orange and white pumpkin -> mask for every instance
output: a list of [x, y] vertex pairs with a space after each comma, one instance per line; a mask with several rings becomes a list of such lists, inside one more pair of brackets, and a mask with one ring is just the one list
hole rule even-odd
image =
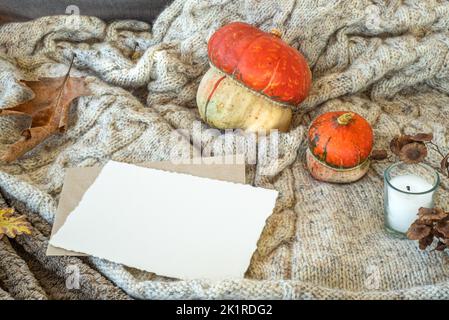
[[289, 130], [292, 114], [292, 109], [307, 97], [311, 84], [311, 73], [306, 61], [302, 54], [282, 41], [279, 35], [262, 31], [255, 27], [241, 22], [234, 22], [219, 29], [213, 34], [208, 43], [208, 54], [211, 66], [202, 79], [197, 94], [197, 102], [200, 114], [203, 120], [215, 127], [223, 129], [239, 128], [250, 131], [266, 131], [272, 129]]
[[308, 169], [314, 178], [323, 181], [338, 183], [346, 183], [358, 180], [364, 176], [368, 170], [370, 162], [369, 157], [372, 151], [374, 138], [373, 132], [370, 124], [362, 117], [356, 113], [343, 111], [325, 113], [317, 117], [310, 126], [308, 133], [308, 138], [309, 146], [306, 157]]

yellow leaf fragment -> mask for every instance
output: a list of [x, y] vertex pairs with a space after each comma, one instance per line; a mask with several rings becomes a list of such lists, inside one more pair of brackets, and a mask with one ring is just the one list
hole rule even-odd
[[0, 209], [0, 239], [5, 235], [10, 238], [14, 238], [19, 235], [24, 234], [31, 235], [31, 226], [24, 216], [25, 215], [19, 216], [14, 215], [14, 209], [10, 208], [5, 209]]

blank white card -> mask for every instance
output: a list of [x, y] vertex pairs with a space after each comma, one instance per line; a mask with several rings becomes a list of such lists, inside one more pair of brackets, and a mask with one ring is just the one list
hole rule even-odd
[[250, 262], [266, 220], [273, 210], [278, 192], [251, 186], [140, 167], [133, 165], [111, 161], [107, 163], [94, 183], [87, 191], [77, 208], [70, 214], [65, 223], [49, 242], [54, 246], [80, 252], [165, 276], [183, 279], [210, 279], [214, 280], [242, 278]]

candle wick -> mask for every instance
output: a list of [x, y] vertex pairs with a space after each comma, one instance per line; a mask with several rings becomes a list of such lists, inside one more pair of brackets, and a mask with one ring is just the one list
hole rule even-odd
[[410, 191], [411, 190], [410, 186], [406, 186], [407, 191]]

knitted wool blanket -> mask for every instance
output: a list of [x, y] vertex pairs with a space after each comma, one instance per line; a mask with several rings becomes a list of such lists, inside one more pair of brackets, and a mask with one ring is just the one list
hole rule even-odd
[[[111, 159], [131, 163], [169, 159], [172, 146], [168, 141], [173, 131], [180, 128], [188, 133], [199, 119], [195, 103], [196, 91], [201, 78], [208, 68], [207, 40], [220, 26], [233, 21], [245, 21], [268, 31], [273, 28], [282, 30], [282, 39], [305, 54], [313, 73], [313, 87], [309, 97], [298, 109], [309, 112], [310, 118], [329, 110], [353, 110], [368, 119], [375, 130], [375, 148], [387, 148], [392, 136], [401, 133], [433, 132], [437, 143], [446, 151], [449, 147], [449, 3], [437, 0], [339, 0], [287, 0], [274, 2], [269, 0], [177, 0], [162, 13], [152, 26], [138, 21], [118, 21], [106, 23], [94, 17], [70, 16], [44, 17], [30, 22], [6, 24], [0, 27], [0, 108], [11, 107], [29, 99], [31, 92], [19, 84], [18, 80], [64, 75], [74, 52], [76, 56], [72, 75], [87, 75], [92, 96], [78, 98], [72, 106], [67, 132], [52, 137], [17, 161], [0, 165], [0, 206], [13, 206], [33, 224], [33, 235], [0, 240], [0, 299], [123, 299], [132, 298], [163, 299], [254, 298], [310, 299], [333, 298], [360, 299], [432, 299], [449, 298], [449, 257], [443, 253], [419, 250], [415, 241], [394, 239], [385, 232], [383, 213], [383, 172], [391, 161], [373, 163], [367, 176], [354, 184], [336, 185], [314, 181], [305, 168], [306, 133], [309, 120], [296, 114], [292, 131], [279, 135], [279, 159], [269, 159], [248, 165], [247, 181], [257, 186], [277, 189], [280, 193], [274, 212], [267, 220], [244, 280], [211, 282], [204, 280], [186, 281], [170, 279], [92, 257], [47, 257], [45, 253], [63, 182], [65, 168], [88, 166], [104, 163]], [[194, 142], [181, 135], [177, 145], [217, 155], [231, 152], [236, 149], [236, 143], [225, 143], [223, 134], [204, 134], [200, 142]], [[19, 138], [25, 120], [18, 117], [0, 117], [0, 152]], [[449, 179], [443, 176], [437, 199], [437, 205], [449, 210]], [[67, 278], [74, 266], [80, 271], [79, 288], [67, 287]], [[426, 162], [438, 169], [439, 156], [431, 150]], [[122, 198], [110, 201], [127, 201], [125, 190]]]

